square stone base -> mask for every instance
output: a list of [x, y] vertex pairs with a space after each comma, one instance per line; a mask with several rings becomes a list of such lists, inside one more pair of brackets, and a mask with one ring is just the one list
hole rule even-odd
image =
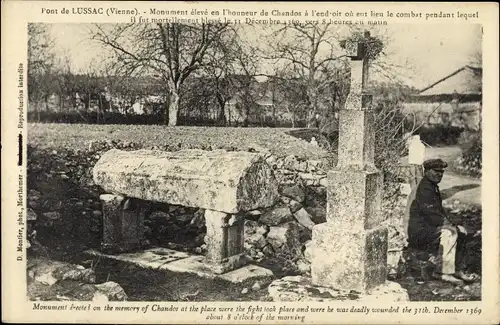
[[360, 292], [366, 292], [384, 283], [386, 279], [387, 267], [388, 234], [386, 226], [354, 233], [344, 231], [327, 223], [314, 226], [312, 237], [313, 247], [311, 269], [312, 283], [319, 286], [327, 287], [344, 290], [354, 290]]

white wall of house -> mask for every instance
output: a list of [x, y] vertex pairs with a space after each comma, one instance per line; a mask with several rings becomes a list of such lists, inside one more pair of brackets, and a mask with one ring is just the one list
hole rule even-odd
[[411, 121], [414, 117], [417, 124], [424, 122], [427, 125], [436, 125], [440, 124], [445, 125], [450, 125], [455, 127], [459, 127], [471, 130], [480, 130], [481, 114], [482, 107], [480, 102], [457, 103], [443, 102], [434, 102], [432, 103], [403, 103], [403, 114], [408, 114], [408, 119]]

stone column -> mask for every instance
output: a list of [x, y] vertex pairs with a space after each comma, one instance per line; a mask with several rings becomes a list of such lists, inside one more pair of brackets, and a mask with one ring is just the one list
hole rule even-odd
[[423, 163], [425, 159], [425, 145], [421, 141], [419, 135], [414, 135], [412, 139], [409, 144], [408, 163], [408, 180], [407, 180], [410, 185], [411, 191], [408, 198], [405, 210], [405, 213], [402, 219], [402, 227], [406, 237], [408, 237], [408, 225], [410, 214], [411, 206], [415, 198], [417, 188], [420, 182], [423, 177]]
[[214, 273], [221, 274], [240, 267], [247, 263], [244, 254], [244, 216], [238, 215], [233, 215], [207, 209], [205, 212], [205, 219], [207, 231], [205, 242], [207, 246], [206, 260], [205, 263]]
[[147, 243], [144, 237], [144, 207], [136, 200], [128, 199], [120, 195], [104, 194], [100, 196], [102, 204], [103, 212], [103, 234], [101, 246], [101, 250], [105, 253], [121, 253], [143, 248]]
[[383, 175], [375, 168], [374, 161], [375, 132], [374, 127], [374, 114], [371, 108], [371, 96], [364, 92], [364, 85], [367, 79], [368, 67], [365, 57], [365, 50], [363, 42], [347, 42], [346, 47], [351, 67], [351, 87], [344, 109], [339, 112], [339, 145], [337, 166], [328, 173], [327, 204], [327, 222], [313, 227], [313, 256], [311, 268], [312, 281], [315, 285], [339, 289], [367, 292], [386, 281], [388, 238], [387, 228], [383, 226], [384, 217], [380, 212]]

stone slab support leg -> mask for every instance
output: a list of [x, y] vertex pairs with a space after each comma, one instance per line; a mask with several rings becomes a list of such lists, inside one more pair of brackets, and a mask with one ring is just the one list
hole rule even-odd
[[144, 209], [138, 201], [126, 198], [120, 195], [104, 194], [99, 197], [102, 203], [103, 215], [103, 234], [101, 246], [101, 250], [105, 253], [114, 254], [128, 252], [143, 248], [147, 245], [144, 235]]
[[207, 232], [205, 240], [207, 246], [206, 261], [207, 266], [215, 273], [221, 274], [240, 267], [246, 264], [246, 260], [243, 247], [244, 241], [244, 216], [238, 215], [233, 215], [211, 210], [205, 210], [205, 217]]

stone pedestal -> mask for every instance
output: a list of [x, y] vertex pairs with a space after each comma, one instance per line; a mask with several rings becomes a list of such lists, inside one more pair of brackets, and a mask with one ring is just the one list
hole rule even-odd
[[385, 283], [387, 268], [387, 227], [378, 227], [366, 230], [354, 231], [346, 230], [327, 223], [316, 225], [313, 229], [313, 255], [311, 267], [312, 281], [315, 285], [343, 290], [353, 290], [362, 293], [368, 292], [379, 285]]
[[247, 260], [244, 253], [244, 216], [240, 215], [233, 215], [211, 210], [205, 210], [205, 219], [207, 231], [205, 241], [207, 248], [206, 258], [205, 262], [212, 271], [217, 274], [221, 274], [238, 268], [246, 264]]
[[348, 167], [328, 172], [327, 177], [328, 182], [327, 189], [327, 213], [326, 218], [328, 223], [340, 229], [344, 232], [358, 232], [378, 226], [386, 218], [380, 213], [381, 199], [381, 192], [383, 180], [381, 173], [374, 169], [368, 170], [358, 170]]
[[144, 209], [137, 200], [129, 199], [119, 195], [107, 194], [99, 196], [102, 203], [103, 217], [103, 234], [101, 248], [103, 252], [112, 254], [121, 253], [143, 248], [148, 245], [144, 235]]
[[328, 183], [327, 222], [314, 226], [312, 235], [313, 245], [313, 258], [311, 268], [312, 282], [316, 285], [345, 290], [355, 290], [359, 292], [366, 292], [385, 282], [387, 270], [388, 230], [382, 225], [385, 218], [380, 212], [381, 199], [382, 177], [381, 173], [371, 167], [367, 170], [359, 169], [355, 167], [342, 166], [328, 173]]
[[312, 235], [313, 245], [313, 259], [311, 267], [312, 282], [316, 285], [344, 290], [354, 290], [360, 292], [366, 292], [385, 282], [387, 270], [387, 260], [388, 238], [387, 228], [382, 226], [385, 217], [380, 213], [382, 180], [382, 175], [373, 167], [368, 167], [367, 170], [359, 169], [355, 166], [339, 166], [341, 167], [328, 173], [328, 182], [327, 223], [314, 226]]

